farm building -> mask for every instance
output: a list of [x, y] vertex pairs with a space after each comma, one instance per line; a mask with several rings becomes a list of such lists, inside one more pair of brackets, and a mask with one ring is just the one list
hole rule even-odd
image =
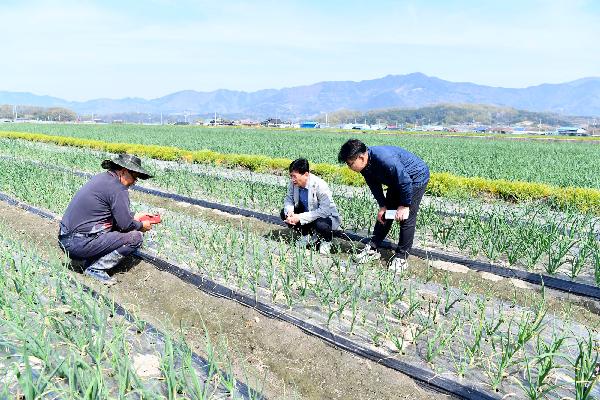
[[556, 130], [558, 134], [569, 135], [585, 135], [588, 133], [586, 129], [578, 127], [560, 127]]
[[318, 122], [314, 121], [306, 121], [300, 123], [300, 128], [318, 128], [320, 127]]

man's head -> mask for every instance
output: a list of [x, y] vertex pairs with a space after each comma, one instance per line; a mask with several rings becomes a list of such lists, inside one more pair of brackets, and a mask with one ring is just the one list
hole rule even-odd
[[289, 172], [290, 178], [295, 186], [304, 188], [307, 185], [309, 177], [309, 164], [307, 160], [303, 158], [300, 158], [293, 161], [289, 166]]
[[134, 185], [138, 179], [147, 179], [152, 177], [141, 165], [141, 161], [138, 157], [128, 154], [120, 154], [110, 159], [104, 160], [101, 165], [104, 169], [112, 171], [119, 179], [122, 184], [128, 187]]
[[366, 166], [368, 162], [368, 157], [367, 146], [361, 141], [357, 139], [350, 139], [342, 145], [338, 154], [338, 161], [341, 163], [346, 163], [349, 168], [355, 172], [359, 172], [363, 170]]
[[131, 171], [125, 168], [119, 168], [112, 171], [117, 175], [117, 176], [122, 184], [125, 186], [129, 187], [135, 184], [139, 178], [139, 173], [134, 171]]

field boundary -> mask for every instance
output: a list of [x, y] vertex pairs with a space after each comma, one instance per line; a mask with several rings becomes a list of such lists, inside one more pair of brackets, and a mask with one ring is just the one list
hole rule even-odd
[[[570, 187], [561, 187], [540, 183], [471, 177], [463, 177], [445, 172], [432, 172], [427, 190], [428, 194], [443, 197], [461, 195], [490, 197], [517, 202], [527, 200], [542, 200], [559, 209], [574, 207], [583, 212], [600, 213], [600, 190], [588, 188]], [[238, 167], [259, 172], [270, 171], [285, 174], [291, 160], [284, 158], [273, 158], [260, 155], [226, 153], [220, 153], [209, 150], [190, 151], [176, 147], [125, 143], [115, 143], [103, 141], [60, 136], [9, 131], [0, 131], [0, 138], [16, 139], [98, 150], [113, 153], [128, 153], [161, 160], [216, 165], [232, 168]], [[311, 168], [313, 172], [325, 179], [341, 184], [353, 186], [364, 186], [365, 182], [361, 175], [344, 166], [321, 163], [314, 163]]]
[[[174, 264], [143, 251], [138, 251], [132, 255], [151, 264], [158, 269], [169, 273], [181, 280], [194, 286], [206, 293], [214, 296], [227, 299], [253, 309], [265, 316], [292, 324], [306, 333], [317, 337], [334, 346], [402, 373], [412, 378], [433, 390], [468, 400], [498, 400], [499, 397], [486, 392], [469, 385], [464, 385], [435, 373], [399, 360], [393, 359], [387, 355], [354, 342], [346, 338], [298, 318], [286, 314], [269, 305], [209, 279], [203, 276], [184, 269]], [[56, 215], [52, 213], [12, 198], [0, 192], [0, 200], [21, 208], [28, 212], [53, 221], [59, 221]]]

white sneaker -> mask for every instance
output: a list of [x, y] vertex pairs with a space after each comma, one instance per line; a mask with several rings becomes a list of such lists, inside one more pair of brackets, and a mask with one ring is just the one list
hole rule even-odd
[[368, 263], [368, 262], [379, 259], [381, 255], [377, 250], [373, 248], [368, 244], [362, 249], [362, 251], [357, 254], [354, 255], [354, 261], [355, 261], [360, 264]]
[[390, 261], [388, 264], [388, 268], [396, 273], [401, 273], [405, 271], [408, 267], [408, 263], [406, 259], [400, 256], [394, 256]]
[[320, 254], [327, 255], [331, 253], [331, 242], [322, 241], [320, 245], [319, 252]]

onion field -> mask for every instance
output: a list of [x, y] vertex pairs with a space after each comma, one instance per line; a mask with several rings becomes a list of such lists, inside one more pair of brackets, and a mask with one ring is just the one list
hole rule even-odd
[[0, 277], [3, 287], [0, 296], [0, 367], [3, 372], [0, 382], [0, 397], [5, 398], [37, 399], [42, 398], [84, 398], [91, 399], [124, 398], [171, 399], [183, 397], [197, 399], [243, 397], [258, 398], [258, 393], [250, 392], [244, 396], [238, 394], [238, 384], [228, 370], [228, 357], [215, 347], [208, 336], [206, 342], [207, 360], [199, 360], [184, 342], [170, 336], [164, 336], [135, 315], [125, 312], [112, 299], [96, 294], [70, 277], [60, 255], [51, 250], [49, 257], [41, 258], [30, 246], [2, 227], [0, 229], [1, 261]]
[[359, 138], [369, 145], [395, 145], [403, 147], [423, 158], [434, 172], [448, 172], [459, 176], [514, 180], [529, 182], [545, 183], [562, 187], [583, 187], [600, 189], [600, 146], [594, 142], [573, 143], [529, 141], [508, 141], [485, 138], [428, 137], [409, 135], [382, 135], [374, 133], [337, 133], [331, 132], [237, 128], [214, 128], [187, 126], [83, 125], [3, 124], [2, 129], [118, 142], [174, 146], [190, 150], [206, 149], [224, 153], [253, 154], [294, 159], [302, 156], [313, 162], [336, 164], [339, 148], [349, 138]]
[[[411, 257], [407, 271], [389, 270], [385, 259], [367, 264], [354, 264], [351, 256], [363, 245], [346, 237], [335, 238], [333, 254], [321, 255], [315, 248], [299, 249], [288, 231], [280, 226], [220, 212], [131, 190], [134, 211], [160, 212], [164, 222], [145, 234], [143, 251], [270, 307], [276, 311], [377, 352], [383, 358], [396, 360], [494, 398], [559, 399], [590, 399], [600, 397], [597, 381], [600, 368], [597, 299], [577, 296], [499, 276], [469, 271], [443, 259]], [[9, 232], [1, 232], [0, 237], [5, 246], [3, 281], [12, 291], [2, 292], [2, 350], [14, 374], [0, 381], [5, 394], [25, 389], [37, 393], [83, 393], [119, 397], [183, 396], [190, 398], [244, 397], [237, 388], [244, 377], [233, 377], [226, 362], [218, 361], [208, 371], [193, 364], [186, 344], [166, 337], [158, 345], [160, 379], [141, 379], [132, 367], [138, 347], [146, 345], [135, 318], [109, 318], [112, 303], [103, 297], [100, 306], [72, 279], [56, 253], [44, 260], [16, 245]], [[595, 213], [552, 209], [542, 202], [511, 203], [489, 199], [428, 197], [424, 198], [418, 221], [416, 247], [523, 272], [595, 289], [600, 288], [600, 221]], [[487, 139], [360, 135], [369, 144], [396, 144], [414, 151], [425, 159], [433, 169], [464, 175], [551, 183], [556, 185], [600, 188], [599, 145], [584, 143], [501, 142]], [[350, 135], [333, 133], [166, 127], [18, 125], [18, 129], [123, 142], [166, 144], [189, 148], [285, 157], [307, 156], [310, 160], [334, 163], [338, 148]], [[60, 215], [89, 174], [101, 173], [100, 162], [111, 154], [82, 149], [0, 138], [0, 192], [22, 202]], [[277, 216], [287, 188], [286, 177], [243, 170], [143, 158], [156, 178], [136, 184], [157, 190]], [[377, 207], [366, 188], [331, 184], [346, 234], [369, 235]], [[24, 325], [29, 312], [39, 324], [51, 321], [43, 343], [36, 336], [36, 324]], [[65, 338], [65, 325], [83, 327], [77, 336]], [[93, 314], [76, 311], [95, 303]], [[25, 290], [19, 284], [26, 280], [34, 283]], [[79, 357], [89, 366], [78, 370]], [[85, 329], [97, 334], [84, 336]], [[250, 389], [249, 397], [260, 396]], [[40, 264], [47, 273], [39, 275]], [[398, 237], [394, 228], [390, 240]], [[84, 355], [77, 348], [89, 349]]]

